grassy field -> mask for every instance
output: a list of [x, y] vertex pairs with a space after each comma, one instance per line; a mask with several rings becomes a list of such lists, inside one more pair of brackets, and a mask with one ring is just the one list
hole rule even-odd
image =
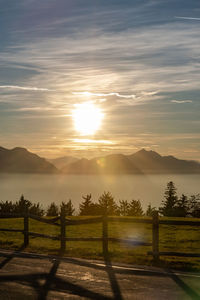
[[[195, 253], [200, 253], [200, 227], [167, 225], [160, 225], [160, 251], [169, 251]], [[152, 246], [134, 246], [135, 243], [125, 244], [114, 242], [109, 242], [109, 250], [112, 261], [115, 262], [152, 265], [153, 261], [152, 256], [146, 253], [152, 250]], [[139, 241], [152, 242], [152, 224], [120, 223], [109, 223], [109, 237], [114, 237]], [[79, 242], [66, 242], [66, 249], [65, 256], [79, 257], [93, 259], [103, 259], [102, 252], [102, 242]], [[59, 254], [60, 242], [42, 238], [30, 238], [30, 243], [25, 251], [40, 253]], [[66, 227], [66, 237], [102, 237], [102, 223], [98, 224], [80, 225]], [[200, 270], [200, 258], [170, 257], [161, 257], [160, 264], [165, 267], [171, 267], [185, 269]], [[4, 232], [0, 232], [0, 248], [17, 250], [23, 245], [23, 235], [20, 233]], [[60, 235], [60, 228], [52, 225], [42, 223], [34, 220], [29, 220], [29, 231], [51, 235]], [[23, 229], [23, 219], [0, 219], [0, 228]], [[79, 219], [82, 217], [72, 217], [72, 219]]]

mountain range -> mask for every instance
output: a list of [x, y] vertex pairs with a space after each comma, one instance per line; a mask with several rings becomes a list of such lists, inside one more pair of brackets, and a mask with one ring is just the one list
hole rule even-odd
[[48, 173], [53, 174], [57, 173], [70, 174], [142, 174], [200, 174], [200, 163], [195, 161], [191, 161], [178, 159], [172, 156], [162, 156], [156, 152], [151, 150], [149, 151], [143, 149], [131, 155], [118, 154], [106, 155], [108, 156], [94, 158], [89, 160], [84, 158], [80, 159], [68, 156], [50, 160], [48, 160], [30, 152], [27, 149], [18, 147], [9, 150], [0, 146], [0, 173]]
[[191, 174], [200, 174], [200, 163], [195, 161], [180, 160], [172, 156], [162, 156], [154, 151], [148, 151], [143, 149], [131, 155], [115, 154], [110, 155], [103, 157], [96, 158], [89, 160], [85, 159], [81, 159], [73, 163], [67, 165], [60, 170], [64, 173], [73, 174]]
[[27, 149], [18, 147], [15, 148], [10, 150], [6, 149], [7, 148], [0, 147], [0, 173], [57, 173], [59, 172], [55, 166], [47, 161], [46, 159], [42, 158], [37, 155], [30, 152]]

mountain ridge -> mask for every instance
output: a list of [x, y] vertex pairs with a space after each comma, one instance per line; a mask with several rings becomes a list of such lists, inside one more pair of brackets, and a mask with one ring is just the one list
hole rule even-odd
[[89, 160], [85, 160], [81, 159], [62, 168], [61, 172], [69, 174], [172, 174], [200, 174], [200, 163], [195, 161], [191, 161], [178, 159], [173, 156], [162, 156], [158, 153], [152, 150], [148, 151], [144, 149], [142, 149], [130, 155], [118, 154], [112, 154], [102, 157], [94, 158]]
[[56, 162], [62, 164], [67, 161], [67, 163], [64, 167], [58, 168], [50, 162], [51, 160], [43, 158], [29, 151], [25, 148], [20, 147], [16, 147], [10, 150], [0, 146], [0, 173], [22, 173], [57, 174], [55, 173], [64, 174], [101, 174], [111, 174], [115, 175], [128, 174], [136, 174], [140, 175], [145, 174], [200, 174], [200, 163], [192, 160], [188, 160], [178, 159], [172, 155], [162, 156], [158, 153], [152, 150], [148, 150], [142, 149], [130, 155], [118, 154], [111, 154], [106, 156], [89, 159], [83, 158], [79, 159], [69, 156], [55, 159]]
[[2, 147], [0, 147], [0, 173], [38, 173], [42, 174], [47, 173], [53, 174], [51, 173], [58, 173], [58, 171], [56, 167], [50, 163], [44, 158], [42, 158], [36, 154], [30, 152], [25, 148], [20, 147], [16, 147], [10, 150]]

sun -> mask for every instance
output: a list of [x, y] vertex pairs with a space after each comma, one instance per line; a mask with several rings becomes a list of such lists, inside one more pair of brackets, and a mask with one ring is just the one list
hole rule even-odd
[[100, 129], [101, 125], [104, 115], [100, 108], [98, 107], [94, 104], [90, 102], [85, 102], [87, 103], [77, 104], [76, 103], [75, 108], [72, 113], [72, 117], [74, 122], [75, 129], [82, 135], [93, 135], [97, 132], [96, 131]]

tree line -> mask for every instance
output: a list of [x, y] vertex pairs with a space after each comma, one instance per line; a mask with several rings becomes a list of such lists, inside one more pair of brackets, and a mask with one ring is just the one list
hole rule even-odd
[[[130, 202], [126, 200], [119, 200], [118, 205], [115, 201], [114, 198], [110, 192], [104, 192], [99, 198], [97, 202], [93, 202], [91, 193], [84, 196], [82, 196], [82, 201], [79, 206], [79, 216], [102, 215], [133, 216], [152, 216], [157, 209], [149, 204], [146, 211], [143, 210], [140, 200], [133, 199]], [[165, 190], [164, 198], [158, 210], [161, 215], [172, 217], [193, 217], [200, 218], [200, 194], [192, 195], [189, 197], [183, 194], [179, 198], [177, 195], [177, 191], [174, 182], [169, 181]], [[0, 202], [0, 213], [23, 213], [27, 211], [31, 214], [41, 216], [58, 216], [63, 209], [68, 217], [75, 214], [75, 209], [71, 200], [64, 202], [59, 206], [54, 202], [51, 203], [46, 210], [43, 209], [40, 203], [33, 203], [26, 199], [22, 195], [19, 200], [14, 203], [10, 201]]]

